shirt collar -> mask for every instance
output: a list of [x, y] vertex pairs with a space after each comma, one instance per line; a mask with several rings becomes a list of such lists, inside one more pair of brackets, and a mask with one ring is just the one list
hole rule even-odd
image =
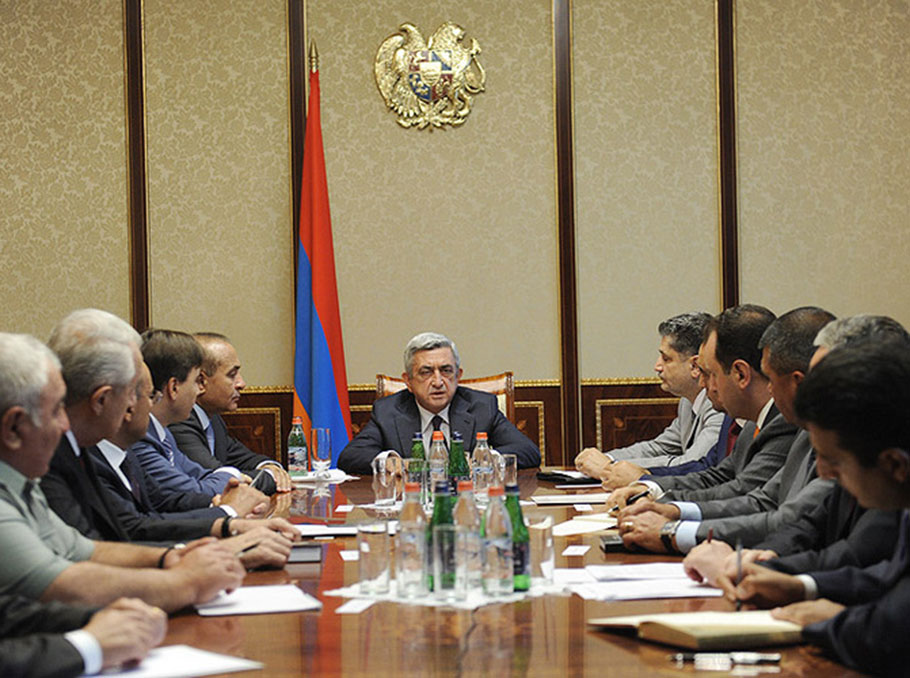
[[774, 403], [774, 399], [770, 398], [760, 412], [756, 422], [757, 428], [760, 429], [764, 427], [766, 420], [771, 409]]
[[703, 388], [697, 395], [694, 400], [692, 406], [693, 411], [697, 413], [700, 409], [706, 398], [706, 389]]
[[165, 428], [155, 416], [155, 415], [150, 413], [150, 418], [151, 422], [150, 429], [154, 429], [160, 443], [165, 440], [166, 436]]
[[430, 412], [417, 403], [417, 407], [420, 415], [421, 425], [421, 430], [425, 431], [430, 424], [434, 416], [440, 416], [444, 424], [449, 424], [449, 419], [448, 415], [449, 409], [449, 405], [448, 405], [436, 414]]
[[100, 451], [114, 469], [119, 468], [126, 457], [126, 452], [121, 448], [109, 440], [104, 439], [99, 442], [97, 446]]
[[202, 429], [205, 430], [209, 427], [210, 423], [210, 418], [202, 407], [198, 403], [193, 405], [193, 410], [196, 414], [202, 426]]
[[6, 462], [0, 461], [0, 483], [6, 486], [9, 491], [17, 497], [21, 497], [25, 486], [29, 479]]
[[71, 430], [67, 430], [64, 435], [69, 442], [72, 449], [76, 457], [81, 457], [81, 449], [75, 436]]

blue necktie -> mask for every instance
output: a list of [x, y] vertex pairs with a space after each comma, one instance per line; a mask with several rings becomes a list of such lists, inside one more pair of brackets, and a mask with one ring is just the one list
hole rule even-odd
[[215, 437], [213, 427], [211, 420], [210, 419], [205, 429], [205, 434], [210, 452], [214, 457], [215, 447]]
[[176, 447], [176, 443], [172, 435], [169, 430], [165, 427], [165, 435], [162, 443], [165, 449], [169, 463], [174, 467], [174, 459]]

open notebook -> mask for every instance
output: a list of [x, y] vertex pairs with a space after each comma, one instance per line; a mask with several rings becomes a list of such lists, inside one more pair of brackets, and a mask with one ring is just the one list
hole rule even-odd
[[769, 611], [757, 610], [738, 612], [711, 612], [673, 613], [588, 619], [588, 624], [606, 630], [636, 630], [639, 638], [695, 650], [732, 650], [797, 643], [801, 642], [801, 626], [772, 618]]

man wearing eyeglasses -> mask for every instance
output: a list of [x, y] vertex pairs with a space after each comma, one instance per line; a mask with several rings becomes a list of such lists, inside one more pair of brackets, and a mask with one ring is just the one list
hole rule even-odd
[[521, 433], [499, 410], [495, 396], [457, 385], [462, 373], [457, 350], [453, 342], [442, 334], [427, 332], [416, 335], [408, 342], [404, 354], [404, 380], [408, 389], [380, 399], [374, 403], [370, 421], [341, 452], [337, 466], [348, 473], [371, 474], [371, 461], [382, 451], [394, 449], [403, 457], [409, 457], [412, 437], [418, 430], [423, 437], [425, 449], [429, 449], [429, 443], [435, 430], [442, 431], [448, 444], [454, 431], [461, 434], [468, 448], [472, 447], [477, 432], [486, 432], [491, 446], [502, 454], [515, 454], [520, 468], [537, 467], [540, 462], [540, 452], [533, 442]]

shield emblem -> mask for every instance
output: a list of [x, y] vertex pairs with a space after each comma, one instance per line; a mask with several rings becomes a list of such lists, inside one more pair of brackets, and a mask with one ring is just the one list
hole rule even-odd
[[413, 93], [421, 100], [427, 103], [432, 103], [444, 97], [451, 86], [453, 76], [452, 65], [452, 50], [447, 49], [443, 50], [419, 50], [410, 52], [409, 69], [407, 81]]

